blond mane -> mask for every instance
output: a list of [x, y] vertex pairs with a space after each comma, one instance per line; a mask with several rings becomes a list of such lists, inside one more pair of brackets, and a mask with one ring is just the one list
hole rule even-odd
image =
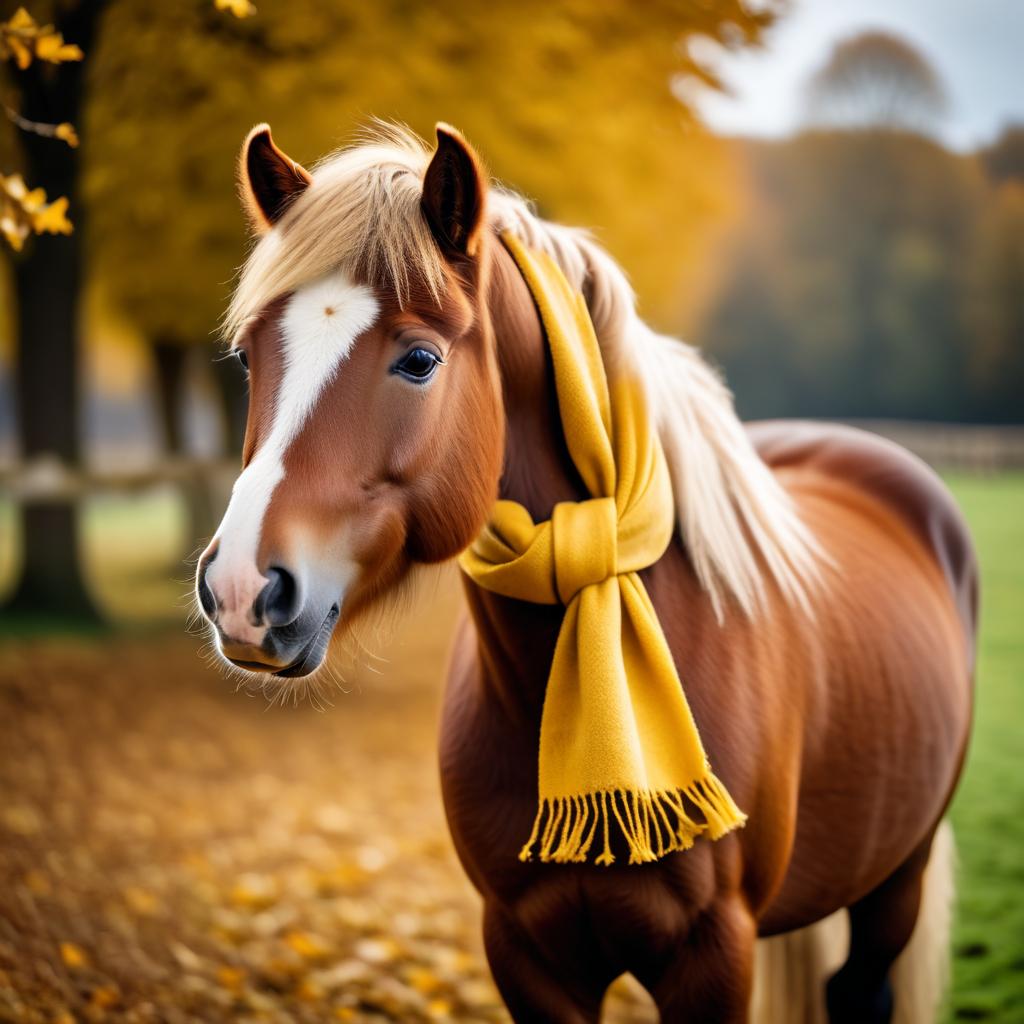
[[[634, 294], [623, 272], [586, 232], [541, 221], [522, 197], [500, 188], [490, 190], [488, 216], [495, 231], [511, 231], [530, 246], [550, 254], [571, 282], [584, 292], [609, 373], [631, 366], [644, 379], [672, 476], [679, 528], [698, 578], [709, 595], [720, 621], [731, 597], [748, 616], [764, 606], [767, 573], [787, 600], [809, 611], [808, 591], [818, 577], [821, 558], [815, 539], [799, 517], [790, 498], [755, 451], [734, 410], [731, 392], [694, 347], [652, 331], [637, 315]], [[225, 334], [232, 339], [271, 301], [339, 267], [394, 292], [404, 304], [415, 282], [439, 300], [444, 288], [444, 262], [420, 208], [423, 178], [431, 152], [411, 131], [379, 124], [360, 143], [329, 156], [313, 169], [313, 183], [257, 243], [243, 268], [225, 320]]]

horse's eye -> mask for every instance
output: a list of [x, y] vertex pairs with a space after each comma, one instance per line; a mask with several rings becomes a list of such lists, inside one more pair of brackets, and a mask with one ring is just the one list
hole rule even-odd
[[248, 371], [248, 360], [245, 351], [241, 349], [236, 349], [234, 353], [237, 360], [243, 368], [244, 370]]
[[432, 352], [424, 348], [417, 347], [412, 349], [399, 359], [392, 369], [409, 379], [419, 382], [425, 381], [431, 377], [442, 360]]

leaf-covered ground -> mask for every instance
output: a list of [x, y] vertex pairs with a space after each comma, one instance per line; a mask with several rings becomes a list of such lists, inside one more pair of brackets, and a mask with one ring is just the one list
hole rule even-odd
[[[0, 720], [3, 731], [0, 788], [0, 1021], [122, 1021], [505, 1021], [481, 953], [478, 900], [463, 877], [446, 835], [433, 753], [439, 678], [402, 686], [387, 672], [332, 695], [334, 706], [321, 714], [308, 706], [268, 708], [263, 697], [249, 698], [197, 658], [195, 639], [159, 635], [149, 639], [35, 641], [0, 647]], [[617, 1017], [632, 1020], [627, 998]]]

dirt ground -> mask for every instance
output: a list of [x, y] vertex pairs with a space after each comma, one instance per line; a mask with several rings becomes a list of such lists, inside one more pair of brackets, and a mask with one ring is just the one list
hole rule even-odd
[[[462, 875], [445, 830], [434, 753], [444, 628], [426, 642], [330, 694], [334, 706], [320, 712], [309, 706], [269, 708], [263, 696], [248, 696], [198, 656], [199, 640], [179, 633], [5, 643], [0, 649], [0, 1020], [21, 1022], [122, 1021], [505, 1021], [480, 948], [478, 899]], [[619, 1021], [649, 1018], [629, 993], [614, 999], [613, 1017]]]

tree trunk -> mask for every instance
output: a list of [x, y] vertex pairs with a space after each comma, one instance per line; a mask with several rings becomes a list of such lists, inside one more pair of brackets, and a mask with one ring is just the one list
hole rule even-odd
[[227, 450], [229, 454], [240, 454], [243, 446], [246, 426], [248, 406], [248, 393], [244, 375], [232, 358], [218, 358], [213, 361], [214, 376], [221, 398], [225, 415], [227, 432]]
[[[152, 346], [157, 378], [157, 401], [166, 450], [170, 456], [185, 458], [190, 456], [183, 426], [183, 415], [189, 379], [189, 365], [190, 351], [187, 345], [170, 338], [157, 338]], [[181, 483], [181, 492], [186, 505], [188, 547], [191, 554], [195, 545], [207, 542], [217, 528], [218, 510], [208, 472], [197, 471]]]
[[183, 396], [187, 381], [187, 348], [171, 339], [157, 338], [152, 346], [157, 378], [157, 402], [166, 451], [176, 456], [185, 455], [184, 433], [182, 429], [182, 414]]
[[[29, 187], [44, 187], [50, 200], [67, 195], [75, 231], [70, 237], [45, 235], [30, 240], [14, 268], [18, 315], [18, 358], [16, 383], [23, 458], [53, 455], [71, 466], [80, 462], [79, 398], [80, 362], [79, 325], [84, 217], [79, 198], [80, 154], [61, 141], [21, 132], [25, 178]], [[94, 618], [98, 615], [85, 584], [79, 554], [76, 505], [64, 500], [27, 503], [22, 509], [22, 567], [9, 609], [17, 612]], [[11, 72], [20, 93], [22, 117], [46, 123], [80, 122], [85, 77], [82, 61], [51, 67], [35, 61], [27, 70]], [[56, 25], [68, 42], [79, 44], [88, 55], [102, 0], [84, 0], [75, 7], [62, 10]]]

